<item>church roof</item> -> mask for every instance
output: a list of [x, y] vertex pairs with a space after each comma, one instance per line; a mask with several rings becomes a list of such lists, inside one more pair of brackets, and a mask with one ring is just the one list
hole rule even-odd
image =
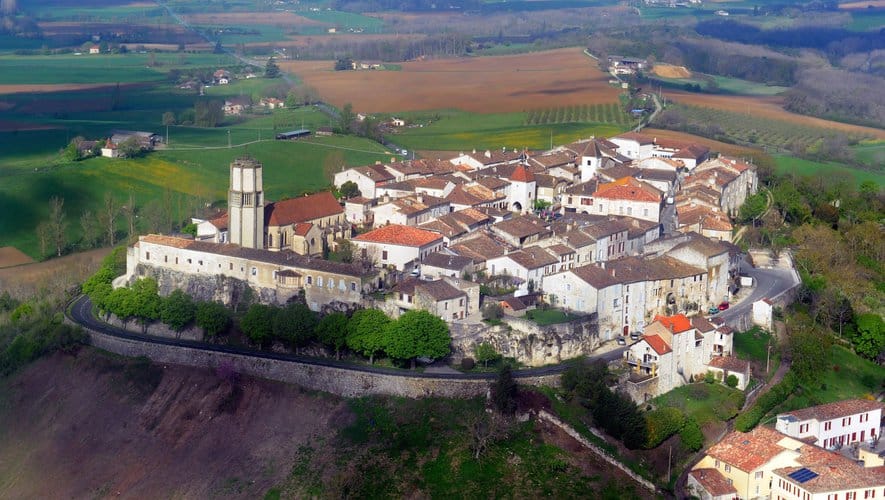
[[265, 207], [265, 225], [270, 226], [280, 226], [297, 223], [313, 221], [325, 217], [343, 214], [345, 210], [334, 197], [331, 192], [324, 191], [318, 193], [271, 203]]

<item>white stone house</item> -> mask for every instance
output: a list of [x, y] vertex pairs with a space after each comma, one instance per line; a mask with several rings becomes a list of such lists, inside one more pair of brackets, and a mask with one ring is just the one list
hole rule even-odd
[[760, 326], [769, 331], [773, 329], [773, 304], [769, 299], [763, 298], [753, 303], [752, 310], [752, 324]]
[[394, 181], [395, 177], [380, 164], [352, 168], [336, 173], [334, 177], [334, 185], [339, 188], [346, 182], [350, 181], [355, 183], [359, 188], [361, 196], [370, 199], [374, 199], [377, 197], [376, 188], [389, 182]]
[[532, 246], [519, 250], [513, 251], [499, 257], [488, 259], [486, 263], [486, 268], [490, 276], [508, 276], [517, 279], [517, 290], [514, 295], [521, 296], [529, 293], [530, 289], [537, 291], [543, 290], [543, 278], [555, 271], [558, 260], [555, 256], [538, 246]]
[[660, 223], [660, 213], [663, 200], [663, 193], [649, 184], [631, 177], [625, 177], [613, 182], [600, 185], [593, 196], [593, 209], [591, 213], [602, 215], [609, 215], [626, 216]]
[[816, 446], [831, 448], [865, 441], [879, 436], [883, 411], [885, 404], [877, 401], [852, 399], [807, 408], [777, 415], [775, 427], [778, 431], [798, 439], [813, 441]]
[[358, 255], [362, 258], [367, 259], [379, 266], [389, 266], [401, 271], [409, 270], [415, 267], [422, 258], [443, 248], [443, 237], [437, 233], [403, 225], [391, 224], [359, 235], [351, 240], [357, 249]]

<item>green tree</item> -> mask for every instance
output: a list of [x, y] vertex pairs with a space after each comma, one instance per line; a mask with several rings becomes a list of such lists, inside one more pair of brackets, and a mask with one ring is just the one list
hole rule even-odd
[[496, 351], [492, 345], [486, 342], [484, 342], [477, 345], [475, 349], [475, 354], [476, 360], [483, 363], [486, 368], [488, 363], [488, 362], [496, 360], [501, 357], [497, 351]]
[[227, 329], [230, 323], [230, 311], [222, 304], [215, 302], [201, 302], [196, 305], [195, 318], [196, 325], [201, 328], [206, 336], [211, 337], [215, 337]]
[[733, 374], [729, 374], [725, 379], [725, 383], [728, 387], [732, 388], [736, 388], [738, 384], [739, 381], [737, 377]]
[[143, 323], [156, 320], [160, 318], [160, 312], [162, 304], [162, 300], [158, 293], [158, 284], [156, 280], [152, 278], [144, 278], [136, 281], [131, 285], [134, 315], [138, 317]]
[[162, 322], [168, 325], [175, 331], [180, 331], [194, 320], [195, 316], [195, 305], [193, 299], [187, 294], [181, 290], [175, 289], [167, 298], [163, 299], [160, 314], [160, 318]]
[[67, 244], [67, 226], [66, 215], [64, 211], [64, 199], [54, 196], [50, 199], [49, 208], [49, 214], [48, 227], [50, 240], [55, 248], [56, 252], [56, 256], [61, 256]]
[[120, 156], [127, 158], [135, 158], [141, 155], [144, 150], [136, 137], [129, 137], [117, 145], [117, 151]]
[[645, 413], [645, 417], [647, 432], [647, 440], [644, 447], [648, 449], [652, 449], [658, 446], [665, 440], [682, 429], [685, 422], [685, 416], [679, 408], [664, 407]]
[[763, 214], [767, 206], [767, 197], [764, 191], [756, 194], [749, 196], [741, 207], [739, 214], [739, 219], [744, 222], [748, 223], [757, 219]]
[[69, 162], [73, 162], [81, 159], [80, 149], [80, 144], [85, 138], [78, 136], [71, 140], [69, 144], [62, 150], [62, 156], [65, 160]]
[[698, 451], [703, 447], [704, 441], [704, 436], [697, 421], [696, 421], [694, 417], [689, 416], [686, 420], [679, 433], [682, 444], [688, 450], [692, 452]]
[[336, 358], [340, 358], [340, 350], [346, 345], [348, 318], [344, 313], [336, 312], [327, 315], [320, 320], [317, 326], [316, 331], [317, 338], [325, 345], [335, 350]]
[[176, 118], [175, 114], [171, 111], [163, 112], [162, 119], [162, 125], [166, 126], [176, 125]]
[[223, 103], [218, 100], [197, 100], [194, 106], [194, 122], [197, 126], [206, 127], [216, 127], [224, 120]]
[[294, 109], [298, 107], [302, 104], [302, 101], [298, 94], [293, 91], [289, 91], [287, 95], [285, 100], [285, 104], [286, 108], [290, 109]]
[[240, 321], [240, 328], [243, 333], [254, 342], [262, 346], [266, 346], [272, 341], [274, 330], [274, 319], [278, 309], [262, 304], [252, 304]]
[[265, 78], [278, 78], [281, 74], [280, 68], [276, 63], [274, 58], [272, 57], [268, 59], [265, 68]]
[[498, 373], [498, 377], [491, 387], [491, 402], [495, 410], [502, 414], [509, 415], [514, 413], [517, 406], [516, 399], [518, 392], [517, 384], [513, 378], [510, 366], [505, 364], [501, 368]]
[[447, 324], [440, 318], [424, 310], [413, 310], [405, 313], [395, 322], [391, 323], [386, 329], [386, 351], [389, 356], [402, 360], [411, 360], [414, 369], [415, 359], [419, 357], [434, 359], [445, 357], [450, 353], [451, 338]]
[[353, 124], [356, 119], [356, 115], [353, 111], [353, 107], [351, 103], [346, 103], [341, 110], [338, 120], [338, 128], [340, 133], [344, 134], [348, 134], [352, 133]]
[[828, 365], [832, 346], [830, 336], [819, 327], [803, 316], [789, 323], [789, 345], [791, 352], [792, 364], [791, 369], [801, 382], [811, 383], [815, 382]]
[[307, 345], [314, 337], [317, 324], [316, 314], [308, 308], [308, 306], [302, 303], [291, 303], [284, 308], [278, 311], [274, 318], [273, 325], [273, 331], [274, 337], [287, 343], [296, 349]]
[[352, 181], [346, 181], [338, 189], [340, 196], [346, 199], [355, 198], [353, 197], [361, 196], [361, 193], [356, 183]]
[[881, 316], [873, 313], [859, 315], [856, 320], [856, 334], [852, 340], [857, 353], [864, 357], [875, 360], [882, 353], [885, 348], [885, 325]]
[[372, 364], [376, 354], [385, 350], [385, 330], [391, 322], [390, 318], [380, 310], [374, 309], [366, 309], [355, 312], [348, 323], [347, 330], [346, 345], [351, 350], [369, 358]]

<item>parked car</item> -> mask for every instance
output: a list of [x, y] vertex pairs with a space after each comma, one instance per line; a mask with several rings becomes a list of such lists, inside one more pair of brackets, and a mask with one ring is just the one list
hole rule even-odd
[[711, 315], [718, 314], [716, 313], [720, 312], [719, 308], [715, 306], [713, 306], [708, 309], [708, 314]]
[[626, 345], [626, 340], [624, 337], [620, 336], [616, 339], [618, 345]]
[[727, 301], [721, 302], [718, 307], [719, 312], [720, 311], [724, 311], [727, 310], [730, 306], [728, 302]]
[[642, 335], [638, 332], [630, 332], [630, 339], [636, 341], [637, 339], [638, 341], [641, 336]]

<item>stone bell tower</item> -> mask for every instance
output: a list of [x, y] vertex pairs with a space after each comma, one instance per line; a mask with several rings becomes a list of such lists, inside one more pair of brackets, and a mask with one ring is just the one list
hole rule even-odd
[[228, 201], [229, 225], [229, 241], [242, 247], [264, 249], [264, 199], [262, 175], [262, 164], [253, 158], [243, 157], [234, 160], [230, 165], [230, 185]]

